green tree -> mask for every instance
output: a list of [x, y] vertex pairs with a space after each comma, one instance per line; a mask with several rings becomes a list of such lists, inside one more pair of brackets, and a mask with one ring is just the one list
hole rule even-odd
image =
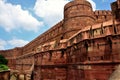
[[8, 61], [9, 60], [5, 59], [6, 58], [2, 55], [0, 55], [0, 64], [2, 64], [7, 65]]
[[7, 70], [9, 69], [7, 65], [8, 61], [3, 55], [0, 55], [0, 71]]

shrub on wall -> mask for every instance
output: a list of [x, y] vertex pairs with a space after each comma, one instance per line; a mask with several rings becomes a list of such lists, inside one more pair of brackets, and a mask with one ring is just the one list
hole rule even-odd
[[8, 66], [1, 64], [0, 65], [0, 71], [7, 70], [9, 69]]
[[8, 61], [9, 60], [5, 59], [5, 57], [1, 55], [0, 56], [0, 71], [7, 70], [9, 69], [7, 65]]
[[0, 56], [0, 64], [2, 64], [7, 65], [8, 61], [9, 60], [5, 59], [5, 57], [1, 55]]

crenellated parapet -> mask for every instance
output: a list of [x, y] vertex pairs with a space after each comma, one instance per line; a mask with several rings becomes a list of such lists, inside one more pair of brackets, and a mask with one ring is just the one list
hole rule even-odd
[[96, 10], [95, 12], [94, 10], [94, 15], [96, 19], [96, 23], [99, 23], [110, 20], [111, 18], [112, 20], [112, 12], [108, 10], [109, 11], [105, 10]]

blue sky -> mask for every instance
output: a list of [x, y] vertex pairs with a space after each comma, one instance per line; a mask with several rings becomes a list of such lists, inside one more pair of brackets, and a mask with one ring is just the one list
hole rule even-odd
[[[16, 47], [20, 47], [23, 46], [41, 34], [45, 31], [47, 30], [58, 22], [62, 20], [63, 16], [63, 11], [64, 5], [70, 1], [71, 0], [0, 0], [0, 50], [9, 49]], [[104, 10], [110, 10], [110, 3], [116, 1], [114, 0], [87, 0], [90, 1], [95, 11], [100, 9]]]

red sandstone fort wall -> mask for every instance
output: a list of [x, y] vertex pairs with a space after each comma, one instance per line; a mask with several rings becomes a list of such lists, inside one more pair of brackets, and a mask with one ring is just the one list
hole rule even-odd
[[[66, 5], [65, 7], [64, 14], [65, 12], [64, 19], [64, 20], [57, 24], [47, 31], [35, 39], [25, 46], [24, 46], [23, 50], [23, 54], [29, 53], [34, 51], [37, 46], [38, 48], [38, 45], [41, 45], [45, 43], [46, 42], [55, 41], [53, 40], [59, 41], [59, 40], [64, 38], [68, 38], [72, 35], [79, 31], [81, 28], [81, 27], [89, 24], [93, 24], [94, 22], [94, 18], [91, 5], [90, 3], [86, 1], [81, 4], [78, 4], [81, 2], [79, 1], [75, 2], [72, 2]], [[89, 16], [87, 19], [86, 17], [89, 15]], [[80, 9], [83, 8], [83, 10]], [[84, 18], [85, 16], [85, 20]], [[82, 5], [83, 4], [85, 5]], [[86, 11], [83, 11], [84, 10]]]
[[[118, 64], [115, 62], [120, 60], [119, 56], [120, 42], [120, 35], [119, 37], [120, 32], [119, 28], [120, 24], [116, 24], [116, 25], [111, 24], [112, 22], [108, 23], [110, 24], [106, 23], [102, 24], [101, 27], [96, 27], [95, 29], [95, 25], [91, 27], [94, 27], [90, 29], [91, 28], [85, 28], [87, 29], [83, 30], [78, 34], [70, 39], [68, 42], [68, 43], [70, 46], [66, 49], [67, 57], [68, 70], [67, 74], [68, 76], [67, 80], [95, 80], [108, 80], [111, 74], [115, 69], [115, 68]], [[117, 35], [119, 36], [114, 36], [116, 33], [117, 30]], [[102, 30], [102, 26], [104, 27]], [[101, 25], [96, 25], [99, 26]], [[102, 33], [100, 32], [103, 31]], [[116, 31], [114, 30], [116, 29]], [[92, 35], [91, 33], [92, 31]], [[118, 48], [119, 46], [119, 50]], [[91, 31], [88, 31], [89, 30]]]
[[23, 50], [23, 54], [26, 54], [34, 51], [38, 46], [43, 44], [47, 42], [54, 41], [60, 41], [58, 40], [62, 39], [63, 35], [62, 36], [63, 32], [63, 21], [60, 22], [54, 26], [44, 33], [39, 36], [35, 39], [26, 45], [24, 46]]
[[[91, 8], [91, 5], [87, 2], [83, 3], [84, 1], [81, 3], [86, 5], [80, 6], [82, 5], [78, 3], [83, 0], [75, 0], [77, 2], [73, 2], [66, 5], [65, 9], [65, 13], [64, 20], [57, 24], [47, 31], [26, 45], [22, 48], [17, 48], [9, 50], [1, 51], [1, 53], [9, 59], [9, 66], [14, 67], [19, 70], [28, 70], [32, 67], [33, 61], [35, 62], [34, 75], [35, 80], [40, 80], [44, 79], [51, 80], [60, 80], [58, 79], [67, 80], [98, 80], [96, 79], [103, 80], [108, 80], [109, 76], [113, 72], [120, 61], [120, 50], [119, 52], [120, 46], [120, 23], [115, 20], [110, 19], [112, 18], [111, 11], [97, 11], [93, 12]], [[66, 43], [67, 46], [57, 50], [53, 50], [46, 46], [45, 46], [46, 41], [48, 43], [52, 41], [56, 41], [60, 42], [60, 39], [64, 39], [62, 38], [67, 38], [68, 40]], [[85, 26], [87, 21], [91, 21], [87, 23], [92, 24], [95, 19], [96, 23], [101, 23], [95, 25]], [[36, 48], [41, 45], [45, 45], [43, 46], [43, 51], [38, 51], [37, 53]], [[89, 14], [85, 12], [77, 11], [77, 9], [81, 9], [86, 11], [91, 14], [88, 16], [85, 16]], [[84, 17], [80, 14], [85, 14], [85, 15]], [[16, 66], [12, 66], [16, 64]], [[107, 22], [105, 21], [110, 20]], [[75, 15], [76, 13], [77, 17]], [[58, 45], [61, 46], [61, 44]], [[16, 62], [15, 60], [16, 57]]]
[[[57, 24], [41, 35], [39, 36], [35, 39], [23, 47], [23, 53], [21, 54], [26, 54], [32, 52], [34, 52], [37, 46], [38, 48], [38, 45], [43, 44], [46, 42], [54, 41], [54, 40], [58, 41], [63, 38], [67, 38], [79, 31], [81, 29], [80, 27], [87, 25], [84, 23], [83, 22], [89, 21], [94, 22], [94, 17], [95, 15], [96, 19], [96, 22], [103, 22], [107, 20], [111, 19], [111, 11], [95, 11], [93, 15], [91, 4], [90, 6], [90, 3], [87, 2], [83, 3], [84, 5], [85, 6], [81, 5], [76, 6], [76, 4], [79, 4], [79, 0], [78, 2], [74, 3], [73, 2], [66, 5], [65, 8], [65, 12], [64, 10], [65, 14], [64, 17], [65, 17], [64, 21], [62, 21]], [[89, 13], [89, 16], [92, 16], [93, 18], [89, 18], [89, 17], [87, 18], [81, 17], [80, 19], [80, 17], [73, 18], [74, 15], [74, 17], [78, 14], [76, 13], [79, 13], [78, 16], [83, 15], [83, 14], [88, 16]], [[78, 12], [78, 8], [80, 9], [82, 8], [86, 11], [82, 12]], [[85, 21], [82, 20], [85, 19]], [[91, 23], [89, 24], [94, 24], [92, 23]]]
[[101, 10], [96, 10], [98, 11], [94, 11], [94, 15], [96, 19], [96, 23], [99, 23], [107, 21], [111, 19], [112, 19], [112, 12], [111, 11]]
[[118, 6], [119, 10], [120, 8], [120, 0], [117, 0]]
[[1, 49], [0, 54], [6, 57], [7, 60], [8, 58], [8, 66], [12, 69], [16, 68], [15, 67], [16, 61], [16, 57], [23, 55], [22, 54], [22, 48], [13, 48], [15, 49], [6, 50], [2, 50]]
[[[89, 26], [86, 28], [82, 30], [74, 36], [69, 39], [68, 42], [69, 47], [67, 47], [67, 49], [62, 52], [58, 50], [52, 51], [50, 50], [37, 53], [33, 56], [35, 56], [35, 80], [40, 79], [52, 79], [75, 80], [92, 80], [96, 79], [103, 80], [108, 80], [108, 79], [111, 74], [115, 69], [116, 65], [117, 66], [119, 65], [116, 63], [120, 61], [119, 55], [120, 57], [119, 51], [120, 47], [120, 35], [119, 37], [120, 31], [120, 23], [117, 23], [114, 25], [113, 21], [109, 21], [102, 24], [92, 26], [92, 29], [90, 28], [91, 26]], [[63, 57], [61, 57], [62, 54], [60, 53], [64, 53]], [[93, 34], [90, 33], [92, 32]], [[117, 30], [117, 34], [116, 32]]]
[[[65, 66], [66, 62], [66, 53], [64, 53], [60, 51], [51, 51], [53, 52], [50, 51], [48, 52], [39, 53], [35, 54], [35, 66], [36, 70], [35, 68], [35, 74], [39, 74], [39, 76], [36, 75], [35, 78], [35, 80], [40, 79], [53, 79], [58, 80], [59, 79], [66, 80], [66, 64]], [[42, 75], [40, 74], [38, 73], [42, 73]]]
[[22, 48], [13, 48], [15, 49], [6, 50], [2, 50], [1, 49], [0, 54], [4, 56], [8, 59], [15, 58], [22, 55]]
[[34, 61], [34, 58], [33, 53], [28, 53], [30, 54], [25, 54], [21, 56], [16, 58], [16, 69], [21, 71], [24, 70], [30, 70], [32, 65], [33, 65]]

